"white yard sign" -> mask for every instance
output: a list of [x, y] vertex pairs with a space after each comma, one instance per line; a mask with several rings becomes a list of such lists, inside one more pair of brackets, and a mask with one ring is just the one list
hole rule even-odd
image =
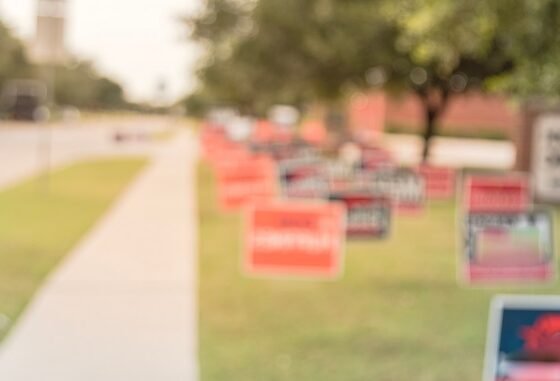
[[533, 164], [532, 168], [535, 191], [535, 196], [545, 201], [560, 202], [560, 114], [543, 114], [536, 122], [533, 143]]

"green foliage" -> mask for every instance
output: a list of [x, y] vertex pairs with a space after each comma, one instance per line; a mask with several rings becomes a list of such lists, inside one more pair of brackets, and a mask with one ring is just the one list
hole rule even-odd
[[[249, 112], [261, 112], [274, 103], [287, 103], [299, 106], [311, 100], [336, 103], [343, 99], [349, 89], [366, 86], [364, 74], [372, 65], [385, 55], [390, 46], [381, 46], [391, 41], [392, 28], [383, 22], [377, 9], [381, 1], [306, 0], [261, 0], [239, 13], [236, 24], [227, 19], [220, 25], [221, 17], [210, 17], [214, 22], [214, 40], [206, 28], [196, 26], [208, 24], [208, 16], [203, 16], [192, 30], [192, 36], [206, 45], [207, 55], [201, 64], [199, 94], [207, 94], [218, 103], [229, 103]], [[219, 1], [210, 1], [208, 6], [211, 12]], [[223, 33], [224, 28], [232, 33]]]
[[503, 0], [505, 14], [509, 16], [508, 23], [504, 25], [504, 29], [508, 29], [510, 33], [510, 39], [509, 46], [515, 61], [515, 67], [511, 75], [497, 78], [491, 83], [495, 88], [511, 92], [521, 98], [544, 97], [558, 101], [560, 93], [560, 68], [558, 64], [560, 57], [560, 35], [557, 30], [560, 23], [560, 3], [556, 0], [542, 0], [538, 1], [524, 0], [509, 1]]
[[0, 21], [0, 88], [5, 84], [7, 80], [18, 78], [24, 78], [29, 76], [33, 71], [32, 67], [27, 58], [22, 43], [14, 37], [9, 29]]
[[[505, 31], [499, 28], [499, 17], [503, 7], [491, 6], [482, 1], [466, 2], [451, 2], [444, 0], [403, 0], [399, 1], [373, 0], [312, 0], [303, 2], [296, 0], [257, 0], [252, 7], [232, 12], [238, 2], [222, 0], [209, 1], [207, 10], [193, 25], [192, 36], [205, 44], [207, 55], [200, 69], [201, 92], [221, 100], [241, 106], [253, 105], [257, 100], [266, 105], [285, 102], [298, 103], [319, 101], [329, 104], [341, 102], [350, 91], [377, 85], [400, 89], [411, 89], [417, 92], [434, 112], [442, 108], [450, 92], [462, 92], [473, 86], [480, 87], [487, 78], [503, 73], [511, 68], [512, 61], [505, 48]], [[434, 92], [438, 93], [435, 97], [443, 98], [441, 104], [431, 104]], [[413, 78], [415, 71], [420, 77], [420, 81]]]
[[[128, 106], [124, 98], [124, 93], [122, 87], [114, 81], [101, 75], [90, 62], [75, 61], [65, 65], [59, 65], [54, 68], [55, 78], [55, 99], [58, 104], [74, 106], [84, 108], [123, 108]], [[0, 24], [0, 89], [8, 80], [33, 78], [45, 81], [52, 75], [53, 67], [33, 65], [28, 59], [23, 45], [1, 21]]]
[[120, 85], [113, 81], [100, 75], [90, 62], [77, 62], [73, 64], [65, 66], [57, 66], [55, 69], [55, 94], [56, 102], [61, 105], [69, 105], [84, 108], [123, 108], [126, 104], [123, 91]]
[[429, 157], [429, 141], [437, 132], [436, 123], [453, 95], [474, 89], [480, 91], [505, 90], [524, 97], [535, 95], [557, 96], [560, 91], [560, 34], [556, 32], [560, 21], [560, 3], [556, 0], [456, 0], [256, 0], [246, 3], [234, 0], [208, 0], [206, 12], [190, 23], [193, 38], [204, 43], [207, 54], [201, 64], [199, 75], [200, 84], [195, 99], [204, 100], [204, 105], [226, 103], [248, 113], [260, 113], [274, 103], [290, 103], [298, 106], [320, 102], [332, 109], [340, 109], [348, 94], [358, 89], [383, 86], [386, 90], [415, 92], [424, 106], [426, 147], [422, 157]]

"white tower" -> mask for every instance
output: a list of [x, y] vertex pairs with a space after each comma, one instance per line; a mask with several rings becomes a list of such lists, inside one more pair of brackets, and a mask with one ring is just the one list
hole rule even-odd
[[41, 63], [61, 63], [66, 59], [65, 36], [66, 0], [37, 0], [37, 17], [35, 41], [33, 47], [33, 56], [35, 60]]

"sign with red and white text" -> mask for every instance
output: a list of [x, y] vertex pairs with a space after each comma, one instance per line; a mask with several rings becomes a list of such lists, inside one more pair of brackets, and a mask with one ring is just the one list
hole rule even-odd
[[216, 167], [219, 200], [221, 207], [227, 210], [238, 209], [250, 203], [258, 200], [274, 198], [277, 194], [277, 175], [274, 161], [266, 156], [255, 156], [244, 160], [240, 160], [236, 162], [222, 163]]
[[464, 206], [467, 211], [474, 212], [509, 212], [524, 211], [531, 207], [531, 200], [530, 183], [528, 177], [523, 175], [493, 176], [470, 176], [466, 178], [464, 192]]
[[361, 159], [362, 163], [362, 167], [367, 170], [374, 170], [380, 168], [394, 167], [396, 165], [394, 160], [390, 152], [386, 150], [380, 148], [374, 147], [362, 147], [362, 155]]
[[309, 158], [288, 160], [280, 162], [278, 171], [281, 188], [282, 196], [286, 198], [301, 198], [314, 199], [327, 198], [329, 191], [329, 181], [326, 169], [326, 162], [319, 158], [314, 158]]
[[244, 268], [250, 275], [303, 277], [318, 278], [334, 278], [341, 274], [343, 265], [343, 256], [345, 240], [345, 219], [346, 211], [343, 205], [336, 203], [289, 201], [275, 201], [263, 203], [257, 203], [249, 210], [246, 223], [245, 242], [246, 248], [244, 260]]
[[416, 213], [422, 211], [425, 205], [425, 195], [426, 187], [424, 179], [417, 171], [410, 168], [384, 168], [365, 173], [360, 180], [362, 184], [360, 187], [376, 195], [389, 197], [399, 213]]
[[450, 199], [454, 197], [456, 184], [456, 175], [454, 170], [450, 168], [427, 166], [421, 166], [418, 170], [420, 175], [424, 177], [426, 189], [426, 198], [430, 200], [435, 200]]

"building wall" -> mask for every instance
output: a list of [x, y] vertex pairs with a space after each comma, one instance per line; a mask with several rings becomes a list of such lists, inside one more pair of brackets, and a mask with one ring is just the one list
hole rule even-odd
[[[474, 135], [479, 134], [483, 136], [510, 136], [520, 121], [520, 115], [516, 107], [503, 96], [499, 95], [488, 95], [476, 92], [466, 94], [456, 95], [450, 99], [448, 106], [440, 120], [441, 132]], [[391, 130], [403, 132], [418, 132], [423, 126], [423, 109], [419, 100], [415, 95], [409, 94], [397, 97], [377, 92], [366, 95], [355, 96], [351, 103], [350, 110], [352, 125], [356, 128], [363, 127], [380, 130], [380, 124]], [[384, 122], [380, 123], [380, 117]]]
[[[487, 95], [479, 93], [472, 93], [461, 95], [457, 95], [451, 98], [447, 108], [440, 120], [443, 131], [466, 131], [470, 130], [485, 131], [500, 131], [507, 134], [511, 133], [519, 121], [519, 114], [515, 107], [502, 96], [496, 95]], [[417, 129], [422, 126], [423, 112], [420, 101], [413, 95], [407, 95], [400, 98], [390, 98], [387, 104], [387, 123], [402, 125], [410, 128]]]

